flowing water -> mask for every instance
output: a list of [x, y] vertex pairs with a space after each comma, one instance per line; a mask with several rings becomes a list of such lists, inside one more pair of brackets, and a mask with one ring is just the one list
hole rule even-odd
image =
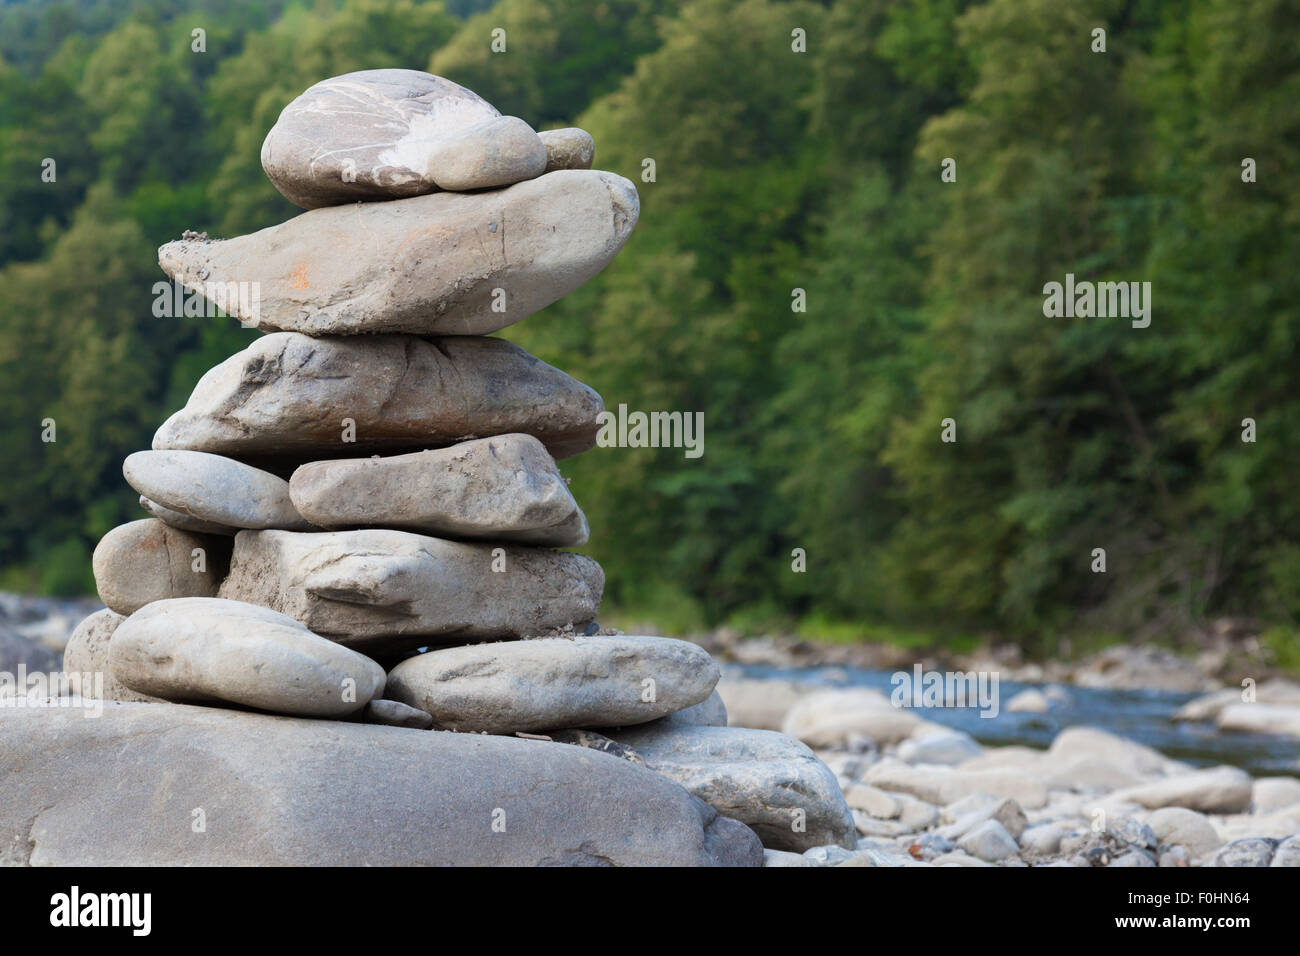
[[[1234, 764], [1256, 775], [1300, 774], [1300, 740], [1292, 737], [1220, 731], [1212, 722], [1173, 722], [1172, 713], [1199, 694], [1149, 690], [1117, 690], [1065, 686], [1070, 700], [1057, 704], [1046, 714], [1006, 712], [1005, 703], [1022, 690], [1040, 685], [1000, 681], [998, 697], [1002, 706], [995, 717], [981, 717], [979, 707], [917, 707], [913, 709], [927, 720], [966, 732], [984, 745], [1022, 745], [1045, 749], [1060, 730], [1076, 725], [1091, 726], [1146, 744], [1170, 756], [1195, 765]], [[893, 671], [865, 670], [845, 667], [787, 668], [753, 664], [728, 664], [725, 673], [752, 679], [781, 679], [828, 687], [867, 687], [889, 695], [894, 690]]]

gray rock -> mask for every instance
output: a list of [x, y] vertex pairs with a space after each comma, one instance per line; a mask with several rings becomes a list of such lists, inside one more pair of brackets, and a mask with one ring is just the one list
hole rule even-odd
[[542, 635], [597, 618], [605, 575], [594, 560], [578, 554], [528, 547], [462, 543], [392, 530], [362, 530], [310, 534], [280, 531], [240, 532], [236, 537], [231, 569], [221, 588], [221, 597], [262, 605], [294, 617], [314, 632], [365, 651], [389, 651], [426, 645]]
[[983, 749], [970, 735], [963, 732], [943, 728], [917, 734], [899, 743], [896, 752], [898, 758], [912, 764], [946, 765], [954, 766], [981, 754]]
[[1193, 771], [1117, 792], [1116, 797], [1132, 801], [1150, 809], [1178, 806], [1204, 813], [1235, 813], [1249, 810], [1252, 798], [1252, 779], [1246, 772], [1234, 767], [1223, 766]]
[[877, 788], [863, 784], [855, 784], [844, 788], [843, 793], [847, 806], [878, 819], [893, 819], [899, 817], [902, 808], [895, 796]]
[[338, 717], [353, 713], [382, 692], [386, 676], [380, 665], [358, 653], [310, 632], [294, 619], [262, 607], [214, 598], [190, 598], [155, 602], [132, 615], [118, 627], [109, 646], [109, 666], [118, 681], [137, 692], [177, 702], [233, 704], [297, 716]]
[[492, 733], [539, 732], [552, 729], [595, 728], [643, 723], [706, 699], [720, 676], [709, 655], [696, 644], [668, 638], [624, 636], [577, 637], [491, 643], [429, 651], [399, 663], [389, 674], [386, 696], [430, 713], [437, 729]]
[[99, 596], [105, 605], [120, 614], [129, 615], [151, 602], [170, 598], [215, 596], [226, 571], [232, 545], [228, 538], [195, 534], [170, 527], [157, 519], [140, 519], [115, 528], [101, 539], [92, 557], [92, 566]]
[[1270, 861], [1280, 841], [1268, 838], [1246, 838], [1231, 842], [1219, 849], [1206, 865], [1217, 867], [1265, 867], [1270, 865]]
[[349, 73], [319, 82], [288, 104], [264, 140], [260, 157], [264, 170], [277, 189], [295, 204], [310, 209], [359, 201], [405, 198], [454, 187], [442, 183], [447, 160], [471, 167], [487, 159], [499, 175], [514, 170], [519, 175], [483, 185], [502, 185], [540, 174], [535, 155], [541, 142], [533, 131], [531, 141], [509, 127], [500, 129], [505, 138], [497, 142], [490, 129], [473, 136], [471, 132], [502, 119], [498, 111], [475, 93], [444, 78], [413, 70], [387, 69]]
[[1181, 868], [1190, 866], [1190, 855], [1186, 847], [1180, 846], [1173, 846], [1162, 850], [1159, 855], [1158, 866], [1162, 868]]
[[769, 849], [764, 849], [764, 867], [812, 867], [820, 865], [800, 854], [786, 851]]
[[175, 450], [157, 451], [152, 450], [132, 453], [124, 461], [123, 474], [129, 484], [143, 496], [169, 510], [207, 525], [240, 529], [280, 529], [302, 531], [313, 530], [313, 526], [300, 515], [291, 501], [289, 483], [282, 478], [227, 457], [198, 451]]
[[594, 161], [595, 145], [592, 136], [582, 129], [574, 127], [543, 131], [538, 134], [546, 152], [546, 173], [561, 169], [590, 169]]
[[1020, 837], [1020, 843], [1025, 849], [1044, 855], [1052, 855], [1059, 852], [1064, 829], [1061, 825], [1054, 823], [1044, 823], [1026, 829]]
[[1300, 780], [1293, 777], [1263, 777], [1255, 780], [1253, 786], [1253, 807], [1255, 813], [1268, 813], [1300, 805]]
[[108, 660], [110, 642], [119, 625], [128, 618], [106, 608], [85, 618], [74, 632], [64, 652], [63, 670], [67, 673], [72, 690], [83, 697], [109, 700], [135, 702], [156, 702], [162, 699], [137, 692], [118, 681], [110, 669]]
[[174, 528], [195, 533], [232, 536], [240, 529], [198, 519], [167, 508], [141, 494], [139, 501], [141, 508], [153, 517]]
[[656, 721], [656, 726], [701, 726], [724, 727], [728, 725], [728, 717], [725, 705], [716, 687], [705, 700], [699, 703], [674, 712]]
[[407, 730], [366, 724], [298, 719], [186, 706], [109, 703], [98, 720], [64, 709], [0, 708], [0, 748], [5, 799], [0, 802], [0, 863], [65, 866], [142, 865], [462, 865], [762, 865], [762, 848], [752, 830], [725, 818], [663, 776], [582, 748], [510, 738]]
[[371, 699], [362, 711], [362, 718], [365, 723], [424, 730], [432, 729], [433, 719], [429, 714], [400, 702], [386, 699]]
[[781, 729], [785, 733], [798, 738], [811, 747], [842, 747], [853, 734], [867, 738], [880, 745], [893, 744], [906, 738], [921, 725], [920, 718], [906, 709], [893, 706], [888, 697], [867, 688], [823, 689], [800, 697], [786, 713]]
[[988, 819], [965, 834], [957, 843], [958, 847], [966, 853], [978, 859], [993, 862], [1015, 855], [1018, 851], [1018, 845], [1001, 823], [994, 819]]
[[606, 267], [623, 246], [639, 218], [639, 201], [633, 183], [612, 173], [592, 170], [562, 170], [500, 190], [470, 194], [444, 193], [401, 200], [317, 209], [255, 233], [222, 241], [183, 239], [162, 245], [158, 263], [169, 276], [221, 306], [228, 314], [261, 331], [297, 331], [311, 335], [393, 333], [425, 335], [482, 335], [510, 326], [569, 294]]
[[1281, 841], [1277, 846], [1269, 866], [1274, 867], [1300, 867], [1300, 834], [1295, 834]]
[[588, 524], [552, 458], [538, 439], [526, 434], [511, 434], [469, 441], [446, 448], [384, 458], [319, 461], [303, 465], [296, 470], [286, 488], [299, 512], [321, 528], [389, 527], [456, 538], [499, 540], [557, 547], [578, 547], [588, 540]]
[[811, 689], [789, 681], [777, 680], [735, 679], [728, 677], [719, 682], [718, 691], [724, 702], [729, 718], [729, 725], [754, 729], [781, 730], [787, 711]]
[[524, 121], [516, 117], [499, 117], [484, 121], [437, 145], [429, 152], [428, 167], [437, 186], [443, 190], [458, 191], [506, 186], [539, 176], [547, 170], [548, 151], [536, 132]]
[[1025, 809], [1037, 809], [1047, 805], [1048, 791], [1041, 778], [1009, 768], [982, 770], [963, 770], [909, 765], [893, 760], [883, 760], [869, 768], [864, 781], [881, 789], [906, 793], [933, 804], [946, 805], [976, 793], [985, 793], [997, 798], [1012, 798]]
[[1150, 853], [1137, 849], [1133, 849], [1115, 858], [1107, 865], [1111, 867], [1128, 868], [1134, 867], [1143, 868], [1155, 868], [1157, 864]]
[[793, 851], [831, 844], [852, 848], [856, 843], [855, 822], [832, 772], [805, 746], [789, 736], [773, 732], [725, 727], [666, 727], [660, 724], [604, 731], [608, 735], [634, 749], [650, 768], [671, 777], [725, 816], [745, 823], [757, 832], [765, 847]]
[[581, 729], [550, 730], [544, 738], [557, 742], [598, 750], [642, 767], [646, 766], [645, 760], [632, 748], [591, 730]]
[[[539, 438], [556, 459], [576, 454], [595, 446], [602, 403], [596, 392], [502, 339], [463, 337], [429, 341], [409, 336], [313, 338], [295, 333], [277, 333], [261, 339], [204, 374], [183, 410], [171, 416], [154, 435], [153, 448], [205, 451], [243, 459], [306, 461], [345, 456], [410, 452], [486, 436], [523, 432]], [[355, 426], [354, 441], [344, 441], [348, 422]]]
[[1223, 842], [1211, 822], [1200, 813], [1181, 807], [1167, 807], [1152, 812], [1147, 818], [1147, 824], [1160, 844], [1184, 846], [1192, 856], [1199, 857], [1216, 850]]
[[1005, 798], [971, 811], [939, 831], [942, 836], [955, 841], [977, 828], [990, 819], [998, 821], [1013, 840], [1019, 840], [1029, 824], [1022, 807], [1013, 799]]
[[1290, 703], [1273, 704], [1256, 702], [1252, 703], [1238, 703], [1222, 708], [1217, 717], [1217, 725], [1222, 730], [1271, 734], [1295, 737], [1300, 737], [1300, 704]]

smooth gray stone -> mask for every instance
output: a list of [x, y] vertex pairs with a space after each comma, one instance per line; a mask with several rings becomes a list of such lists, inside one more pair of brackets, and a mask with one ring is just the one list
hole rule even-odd
[[430, 152], [428, 165], [437, 187], [450, 192], [506, 186], [539, 176], [546, 171], [548, 154], [544, 143], [529, 125], [517, 117], [497, 117], [466, 129], [457, 137], [440, 144]]
[[600, 733], [632, 748], [649, 767], [677, 781], [724, 815], [750, 825], [767, 848], [800, 852], [829, 843], [853, 849], [857, 837], [854, 819], [833, 773], [810, 749], [792, 737], [775, 732], [731, 727], [673, 726], [660, 723], [604, 730]]
[[762, 848], [751, 830], [722, 816], [661, 775], [583, 748], [514, 738], [431, 732], [345, 722], [309, 720], [180, 705], [108, 703], [97, 720], [70, 709], [0, 708], [0, 863], [66, 866], [203, 865], [308, 866], [762, 865]]
[[490, 643], [428, 651], [395, 666], [389, 674], [385, 695], [431, 713], [437, 728], [466, 732], [513, 733], [644, 723], [708, 698], [720, 673], [705, 650], [689, 642], [659, 637], [617, 636], [576, 637]]
[[234, 704], [276, 713], [313, 717], [341, 717], [358, 711], [383, 690], [386, 674], [375, 661], [312, 632], [290, 617], [259, 606], [215, 598], [190, 598], [155, 602], [132, 615], [118, 627], [109, 646], [109, 664], [115, 679], [137, 692], [176, 702]]
[[594, 141], [590, 134], [580, 128], [573, 127], [543, 131], [538, 134], [546, 150], [546, 173], [561, 169], [590, 169], [593, 163], [595, 148]]
[[[133, 521], [112, 530], [101, 539], [92, 557], [92, 566], [99, 596], [103, 603], [120, 614], [129, 615], [151, 602], [170, 598], [215, 596], [228, 565], [232, 545], [229, 538], [196, 534], [171, 527], [155, 518]], [[196, 557], [196, 549], [203, 553]]]
[[258, 232], [226, 240], [182, 239], [159, 248], [159, 264], [171, 278], [202, 294], [244, 324], [265, 331], [297, 331], [316, 336], [398, 333], [425, 335], [482, 335], [505, 328], [559, 300], [602, 271], [620, 251], [638, 220], [639, 200], [633, 183], [612, 173], [592, 170], [561, 170], [504, 189], [473, 193], [442, 193], [414, 198], [313, 210]]
[[424, 730], [432, 729], [433, 718], [423, 711], [393, 700], [378, 698], [368, 702], [363, 710], [362, 718], [365, 723]]
[[167, 508], [141, 494], [139, 501], [142, 508], [153, 517], [174, 528], [199, 534], [208, 534], [232, 536], [240, 529], [198, 519]]
[[64, 651], [63, 668], [71, 688], [83, 697], [132, 702], [157, 702], [162, 699], [136, 692], [118, 681], [110, 669], [108, 660], [110, 642], [119, 625], [128, 619], [106, 607], [85, 618], [73, 632]]
[[716, 688], [704, 701], [665, 716], [658, 723], [665, 726], [702, 726], [725, 727], [728, 723], [728, 715], [722, 698]]
[[1280, 841], [1269, 838], [1243, 838], [1229, 843], [1220, 848], [1211, 858], [1206, 865], [1214, 867], [1268, 867]]
[[312, 525], [299, 514], [291, 501], [289, 485], [284, 479], [228, 457], [203, 452], [183, 450], [151, 450], [129, 454], [123, 464], [123, 476], [135, 490], [165, 508], [206, 524], [244, 529], [314, 530]]
[[[265, 139], [261, 151], [262, 166], [275, 187], [292, 202], [307, 209], [359, 201], [396, 199], [436, 191], [441, 165], [436, 159], [440, 151], [455, 146], [469, 130], [501, 117], [498, 111], [475, 93], [445, 78], [414, 70], [386, 69], [351, 72], [318, 82], [287, 105]], [[509, 168], [516, 144], [508, 139], [501, 143], [468, 143], [456, 158], [470, 162], [485, 159], [484, 149], [495, 144], [500, 168]], [[525, 158], [532, 155], [536, 145], [524, 140]], [[506, 178], [493, 186], [519, 180]]]
[[264, 606], [290, 615], [316, 633], [371, 654], [422, 646], [542, 635], [596, 618], [605, 580], [598, 563], [579, 554], [528, 547], [456, 542], [407, 532], [378, 529], [316, 533], [270, 531], [238, 533], [230, 570], [219, 595]]
[[[167, 419], [154, 436], [153, 448], [203, 451], [244, 459], [304, 461], [376, 454], [398, 454], [508, 433], [528, 433], [539, 439], [555, 459], [577, 454], [595, 446], [603, 403], [596, 392], [503, 339], [456, 337], [428, 341], [411, 336], [385, 336], [314, 338], [296, 333], [278, 333], [264, 337], [204, 374], [185, 407]], [[354, 423], [353, 441], [347, 441], [347, 422]]]
[[296, 509], [316, 525], [331, 529], [386, 527], [455, 538], [508, 541], [555, 547], [576, 547], [588, 539], [588, 525], [557, 466], [540, 441], [526, 434], [510, 434], [465, 442], [446, 448], [384, 458], [332, 460], [304, 464], [294, 472], [288, 486]]
[[1300, 867], [1300, 834], [1295, 834], [1281, 841], [1277, 846], [1270, 864], [1271, 867]]

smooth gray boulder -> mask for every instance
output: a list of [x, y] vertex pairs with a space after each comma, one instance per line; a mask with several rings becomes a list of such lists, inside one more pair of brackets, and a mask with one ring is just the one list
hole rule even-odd
[[155, 518], [137, 520], [115, 528], [103, 537], [92, 555], [92, 567], [99, 596], [105, 605], [120, 614], [129, 615], [151, 602], [170, 598], [215, 596], [227, 567], [232, 546], [229, 538], [196, 534], [171, 527]]
[[282, 714], [315, 717], [339, 717], [359, 711], [383, 690], [386, 676], [382, 668], [367, 657], [313, 633], [292, 618], [263, 607], [217, 598], [191, 598], [155, 602], [132, 615], [118, 627], [109, 646], [109, 664], [115, 678], [134, 691], [175, 702], [234, 704]]
[[512, 733], [643, 723], [707, 699], [720, 675], [708, 653], [695, 644], [670, 638], [627, 636], [576, 637], [490, 643], [432, 650], [401, 662], [390, 671], [385, 696], [430, 713], [437, 728], [465, 732]]
[[309, 866], [762, 865], [762, 848], [752, 830], [724, 817], [668, 779], [620, 760], [581, 748], [516, 738], [432, 732], [354, 723], [309, 720], [178, 705], [108, 703], [98, 720], [68, 709], [0, 708], [0, 765], [5, 797], [0, 803], [0, 863], [56, 866], [210, 865]]
[[231, 568], [219, 596], [261, 605], [292, 616], [314, 632], [370, 654], [419, 646], [542, 635], [596, 619], [604, 584], [604, 575], [596, 561], [581, 555], [538, 548], [457, 542], [400, 531], [374, 529], [311, 534], [279, 531], [241, 532], [236, 536]]
[[588, 524], [560, 472], [540, 441], [527, 434], [510, 434], [460, 443], [451, 447], [384, 458], [331, 460], [306, 463], [294, 472], [288, 486], [294, 507], [319, 527], [333, 529], [387, 527], [455, 538], [498, 540], [556, 547], [576, 547], [588, 541]]
[[1245, 771], [1233, 766], [1224, 765], [1196, 770], [1115, 792], [1114, 798], [1136, 803], [1146, 808], [1182, 807], [1203, 813], [1231, 814], [1249, 811], [1252, 800], [1252, 778]]
[[73, 632], [64, 651], [63, 670], [68, 676], [68, 682], [72, 690], [83, 697], [132, 702], [156, 702], [161, 699], [135, 691], [118, 681], [111, 671], [108, 661], [110, 642], [119, 625], [128, 618], [105, 607], [84, 619]]
[[832, 844], [853, 849], [857, 838], [854, 820], [833, 772], [797, 739], [776, 732], [729, 727], [665, 725], [658, 721], [651, 725], [602, 730], [602, 734], [633, 749], [649, 768], [670, 777], [723, 814], [751, 826], [766, 848], [802, 852], [812, 847]]
[[464, 337], [427, 340], [411, 336], [314, 338], [296, 333], [278, 333], [264, 337], [204, 374], [184, 408], [171, 416], [155, 433], [153, 448], [203, 451], [244, 459], [302, 462], [329, 458], [411, 452], [499, 434], [528, 433], [539, 439], [555, 459], [577, 454], [595, 446], [603, 404], [598, 393], [501, 338]]
[[728, 714], [723, 700], [716, 687], [707, 698], [699, 703], [674, 712], [660, 719], [656, 724], [663, 726], [706, 726], [725, 727], [728, 723]]
[[291, 501], [289, 483], [278, 476], [224, 456], [203, 452], [183, 450], [150, 450], [129, 454], [123, 464], [123, 476], [137, 492], [165, 508], [208, 525], [245, 529], [313, 530], [313, 526], [299, 514]]
[[484, 185], [503, 185], [541, 174], [546, 154], [536, 134], [520, 120], [532, 139], [511, 128], [472, 132], [502, 119], [497, 109], [473, 92], [445, 78], [414, 70], [384, 69], [353, 72], [318, 82], [286, 106], [263, 142], [260, 160], [269, 179], [288, 200], [308, 209], [359, 201], [403, 198], [456, 187], [438, 182], [456, 178], [444, 165], [449, 159], [462, 168], [486, 167]]
[[546, 152], [545, 172], [549, 173], [561, 169], [590, 169], [594, 160], [595, 146], [594, 141], [590, 134], [579, 128], [571, 127], [559, 129], [543, 131], [538, 134]]
[[608, 171], [562, 170], [500, 190], [475, 193], [443, 193], [393, 201], [317, 209], [261, 231], [227, 240], [183, 239], [162, 245], [158, 263], [170, 277], [202, 295], [245, 324], [266, 331], [296, 331], [313, 335], [395, 333], [426, 335], [483, 335], [512, 325], [570, 293], [604, 269], [624, 245], [639, 216], [639, 201], [633, 183]]

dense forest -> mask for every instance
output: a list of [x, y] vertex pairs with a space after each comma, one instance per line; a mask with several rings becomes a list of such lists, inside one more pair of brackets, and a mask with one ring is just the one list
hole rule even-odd
[[[608, 571], [607, 604], [671, 630], [720, 623], [828, 636], [996, 634], [1048, 652], [1064, 637], [1112, 635], [1177, 640], [1223, 617], [1249, 618], [1277, 645], [1295, 648], [1300, 602], [1300, 390], [1295, 383], [1300, 334], [1300, 7], [1288, 0], [694, 0], [504, 0], [488, 2], [62, 2], [0, 7], [0, 587], [58, 593], [88, 591], [90, 550], [106, 530], [142, 514], [118, 467], [186, 397], [200, 374], [254, 337], [231, 320], [153, 318], [156, 247], [189, 228], [232, 237], [294, 216], [259, 168], [259, 145], [284, 104], [322, 77], [370, 67], [422, 68], [457, 81], [539, 129], [578, 124], [596, 137], [596, 165], [633, 179], [642, 197], [641, 223], [616, 263], [578, 292], [501, 334], [598, 389], [609, 408], [704, 412], [705, 454], [689, 459], [678, 449], [598, 449], [563, 464], [594, 531], [588, 550]], [[1045, 316], [1044, 285], [1074, 279], [1150, 283], [1149, 319]], [[506, 29], [506, 53], [490, 49], [496, 27]]]

